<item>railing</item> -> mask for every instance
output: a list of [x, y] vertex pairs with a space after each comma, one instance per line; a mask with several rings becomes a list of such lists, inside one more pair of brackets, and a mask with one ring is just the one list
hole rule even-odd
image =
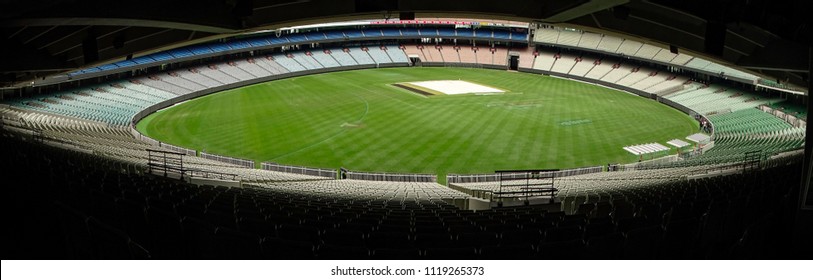
[[164, 143], [159, 143], [160, 147], [162, 147], [175, 152], [182, 153], [188, 156], [197, 156], [197, 152], [194, 150], [184, 148]]
[[203, 158], [222, 162], [236, 165], [248, 168], [254, 168], [255, 166], [254, 161], [243, 159], [229, 157], [212, 154], [209, 154], [204, 152], [200, 152], [200, 157]]
[[190, 177], [200, 178], [213, 179], [221, 180], [238, 181], [238, 175], [234, 174], [209, 171], [197, 169], [185, 169], [182, 171]]
[[344, 171], [345, 179], [376, 181], [404, 182], [437, 182], [437, 176], [433, 174], [412, 174], [390, 173], [370, 173], [364, 172]]
[[312, 168], [299, 166], [283, 165], [275, 163], [262, 162], [260, 167], [264, 170], [297, 174], [306, 175], [336, 179], [338, 175], [337, 170], [326, 169]]
[[[500, 180], [500, 174], [473, 174], [469, 175], [459, 174], [447, 174], [447, 183], [466, 183], [489, 182], [496, 182]], [[591, 167], [587, 167], [554, 171], [548, 172], [544, 174], [553, 174], [556, 178], [579, 175], [602, 172], [604, 168], [601, 166], [593, 166]], [[517, 173], [515, 174], [503, 174], [503, 179], [517, 179], [524, 178], [528, 175], [524, 173]]]

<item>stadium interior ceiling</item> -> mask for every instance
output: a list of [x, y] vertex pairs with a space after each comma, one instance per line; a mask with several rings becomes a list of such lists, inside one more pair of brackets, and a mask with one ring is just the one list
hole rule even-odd
[[445, 16], [502, 19], [543, 23], [635, 38], [641, 41], [667, 48], [674, 45], [679, 50], [760, 75], [807, 87], [810, 38], [811, 31], [805, 15], [805, 2], [800, 0], [754, 1], [716, 0], [711, 1], [617, 0], [604, 1], [592, 0], [513, 0], [497, 5], [492, 1], [480, 0], [437, 1], [415, 0], [217, 0], [147, 1], [79, 1], [49, 0], [35, 1], [5, 1], [0, 17], [5, 50], [0, 57], [4, 62], [0, 68], [0, 86], [8, 87], [60, 73], [66, 73], [84, 67], [104, 64], [173, 48], [260, 30], [266, 30], [295, 25], [354, 19], [400, 18], [402, 14], [419, 18]]

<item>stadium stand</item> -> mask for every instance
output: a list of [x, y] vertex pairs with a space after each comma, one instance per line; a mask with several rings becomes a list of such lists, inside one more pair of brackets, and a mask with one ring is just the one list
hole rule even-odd
[[579, 47], [590, 49], [597, 49], [602, 37], [600, 34], [592, 33], [583, 33], [578, 44]]
[[556, 54], [545, 51], [540, 50], [538, 55], [534, 61], [533, 65], [533, 69], [548, 71], [550, 71], [554, 64], [556, 60]]
[[642, 48], [644, 44], [636, 41], [628, 40], [624, 40], [620, 45], [618, 48], [617, 52], [624, 55], [629, 56], [633, 56]]
[[458, 51], [461, 63], [465, 63], [476, 64], [477, 62], [477, 57], [472, 47], [471, 47], [465, 46], [467, 47], [461, 47]]
[[[562, 179], [564, 211], [548, 210], [532, 206], [476, 211], [461, 210], [439, 199], [420, 199], [423, 188], [416, 188], [413, 197], [342, 197], [253, 187], [231, 188], [206, 185], [197, 186], [161, 177], [119, 171], [127, 166], [110, 159], [21, 140], [4, 131], [1, 145], [13, 148], [2, 161], [4, 170], [49, 170], [40, 176], [28, 179], [34, 188], [14, 188], [15, 206], [23, 212], [39, 206], [57, 223], [32, 223], [30, 229], [43, 233], [59, 231], [65, 239], [44, 239], [30, 247], [25, 255], [46, 253], [52, 258], [125, 259], [366, 259], [370, 258], [443, 259], [564, 259], [740, 258], [754, 255], [775, 256], [784, 251], [781, 238], [743, 239], [756, 233], [776, 237], [784, 235], [782, 221], [774, 218], [782, 197], [790, 191], [785, 184], [764, 184], [798, 180], [798, 164], [756, 172], [759, 176], [734, 175], [683, 180], [670, 173], [653, 171], [607, 172]], [[328, 187], [355, 189], [357, 182], [321, 181]], [[646, 180], [612, 180], [621, 174]], [[305, 187], [314, 183], [298, 182], [296, 186]], [[80, 179], [65, 174], [87, 174]], [[608, 184], [597, 188], [596, 181]], [[12, 218], [10, 225], [22, 222]]]
[[566, 74], [570, 72], [570, 71], [578, 61], [579, 58], [571, 55], [563, 54], [558, 57], [554, 63], [550, 70], [553, 72], [556, 72]]
[[583, 77], [596, 65], [598, 60], [594, 58], [586, 56], [583, 56], [579, 62], [575, 63], [573, 67], [568, 74], [576, 76]]
[[445, 46], [439, 50], [444, 61], [444, 62], [449, 63], [460, 63], [461, 61], [460, 56], [454, 46]]
[[582, 36], [582, 32], [568, 31], [562, 30], [559, 34], [557, 41], [558, 44], [570, 46], [577, 46]]
[[367, 52], [360, 48], [350, 48], [349, 54], [357, 61], [359, 65], [371, 65], [376, 63], [376, 62]]
[[534, 48], [532, 48], [528, 47], [528, 48], [516, 50], [519, 52], [519, 63], [518, 67], [520, 68], [531, 69], [533, 66], [534, 61], [536, 57], [536, 52]]
[[392, 59], [388, 56], [386, 51], [380, 47], [370, 47], [367, 52], [372, 58], [372, 59], [378, 63], [391, 63]]
[[505, 66], [508, 62], [508, 49], [503, 47], [496, 47], [498, 48], [494, 48], [493, 59], [492, 64], [495, 65]]
[[349, 53], [344, 51], [344, 49], [339, 48], [329, 49], [330, 53], [330, 57], [331, 56], [342, 66], [351, 66], [358, 65], [358, 64]]
[[494, 64], [494, 57], [492, 52], [489, 48], [485, 47], [480, 47], [476, 50], [476, 54], [477, 62], [481, 64], [487, 64], [491, 65]]

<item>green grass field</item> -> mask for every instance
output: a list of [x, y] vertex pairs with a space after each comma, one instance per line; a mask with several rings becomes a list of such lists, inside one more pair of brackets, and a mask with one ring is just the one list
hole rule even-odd
[[[328, 73], [273, 81], [202, 97], [150, 115], [136, 125], [139, 131], [163, 142], [222, 155], [286, 164], [328, 168], [342, 167], [359, 171], [423, 173], [491, 173], [495, 170], [569, 168], [635, 161], [636, 157], [623, 150], [624, 146], [654, 142], [664, 143], [671, 139], [682, 138], [697, 131], [697, 124], [691, 117], [657, 102], [627, 93], [573, 81], [532, 74], [493, 70], [458, 68], [388, 68]], [[510, 91], [501, 95], [446, 95], [425, 97], [390, 84], [400, 82], [459, 79]]]

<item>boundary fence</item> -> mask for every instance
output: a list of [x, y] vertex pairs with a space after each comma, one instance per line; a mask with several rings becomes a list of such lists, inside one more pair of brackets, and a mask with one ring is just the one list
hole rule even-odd
[[337, 170], [326, 169], [312, 168], [300, 166], [283, 165], [275, 163], [262, 162], [260, 167], [264, 170], [280, 172], [289, 173], [322, 177], [333, 179], [337, 178], [338, 174]]
[[[527, 173], [505, 173], [501, 175], [500, 174], [494, 173], [496, 174], [473, 174], [469, 175], [459, 174], [447, 174], [447, 184], [456, 183], [466, 183], [489, 182], [496, 182], [500, 181], [501, 176], [503, 180], [508, 179], [522, 179], [527, 177]], [[545, 172], [545, 176], [552, 175], [557, 178], [571, 176], [579, 175], [602, 172], [604, 170], [604, 166], [594, 166], [590, 167], [587, 167], [555, 171]]]

